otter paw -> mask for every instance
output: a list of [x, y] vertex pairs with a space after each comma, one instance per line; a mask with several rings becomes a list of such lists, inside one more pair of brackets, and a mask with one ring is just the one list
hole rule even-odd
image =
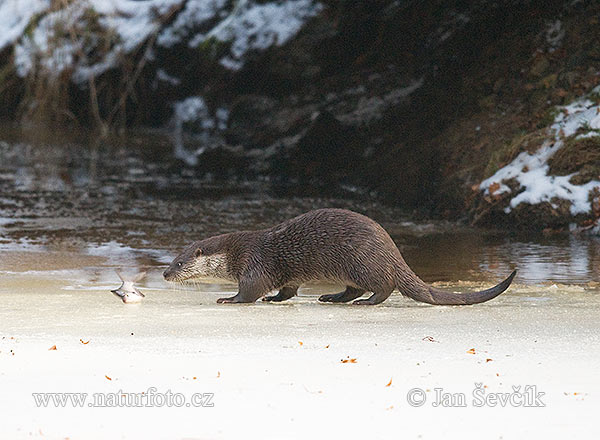
[[374, 305], [374, 303], [369, 299], [360, 299], [355, 301], [351, 304], [360, 305]]
[[221, 298], [217, 299], [217, 303], [234, 303], [235, 301], [235, 297], [228, 297], [226, 298]]

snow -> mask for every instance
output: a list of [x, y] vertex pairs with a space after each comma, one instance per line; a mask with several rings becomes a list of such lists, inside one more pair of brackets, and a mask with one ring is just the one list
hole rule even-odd
[[[164, 284], [157, 269], [139, 284], [146, 297], [140, 305], [124, 305], [108, 291], [120, 283], [111, 268], [94, 269], [82, 280], [51, 273], [4, 274], [0, 290], [5, 306], [0, 309], [0, 384], [2, 388], [0, 438], [108, 438], [131, 439], [199, 438], [294, 439], [319, 438], [369, 439], [390, 438], [400, 432], [407, 438], [482, 438], [527, 438], [562, 439], [566, 437], [598, 438], [598, 428], [594, 420], [600, 400], [597, 312], [600, 297], [580, 288], [516, 286], [492, 302], [471, 307], [435, 307], [419, 304], [395, 294], [380, 307], [318, 304], [318, 294], [334, 290], [326, 285], [300, 291], [300, 296], [285, 304], [217, 305], [216, 298], [233, 294], [233, 285], [184, 289]], [[214, 407], [155, 405], [151, 407], [36, 406], [31, 393], [56, 392], [87, 393], [90, 405], [93, 393], [150, 393], [151, 387], [155, 393], [181, 393], [188, 403], [193, 393], [214, 393]], [[475, 382], [485, 384], [486, 393], [512, 392], [513, 387], [534, 385], [543, 395], [544, 408], [476, 407], [471, 403]], [[468, 406], [460, 408], [435, 407], [436, 388], [466, 395]], [[417, 408], [407, 403], [407, 393], [415, 387], [426, 391], [427, 401]], [[355, 363], [342, 363], [348, 357], [357, 359]]]
[[14, 43], [22, 35], [34, 16], [46, 9], [50, 6], [50, 0], [30, 0], [26, 1], [20, 0], [4, 0], [0, 2], [0, 50]]
[[190, 166], [195, 166], [198, 162], [198, 156], [205, 150], [202, 148], [195, 152], [191, 152], [186, 149], [184, 143], [184, 125], [190, 123], [195, 123], [200, 129], [206, 139], [209, 131], [215, 128], [217, 124], [210, 114], [209, 109], [202, 97], [198, 96], [192, 96], [174, 104], [174, 114], [173, 118], [175, 127], [173, 132], [174, 142], [174, 153], [175, 157], [183, 161]]
[[[77, 83], [82, 83], [88, 80], [92, 75], [96, 76], [117, 65], [120, 55], [130, 53], [138, 47], [154, 32], [158, 30], [157, 17], [167, 13], [171, 7], [182, 0], [155, 0], [140, 2], [133, 1], [87, 0], [72, 3], [65, 7], [52, 12], [45, 10], [46, 14], [41, 18], [31, 35], [24, 35], [15, 47], [15, 64], [19, 75], [24, 77], [39, 65], [46, 72], [56, 76], [68, 69], [75, 68], [72, 78]], [[97, 20], [99, 26], [107, 31], [107, 35], [113, 35], [115, 43], [107, 53], [98, 61], [90, 65], [82, 54], [90, 52], [99, 45], [101, 36], [93, 33], [87, 38], [80, 38], [81, 34], [88, 34], [89, 20]]]
[[221, 59], [221, 64], [228, 69], [237, 70], [243, 65], [243, 57], [249, 50], [263, 50], [273, 45], [283, 45], [301, 29], [306, 20], [318, 14], [322, 9], [322, 5], [311, 0], [292, 0], [259, 4], [246, 0], [240, 0], [231, 13], [207, 33], [196, 35], [190, 42], [190, 47], [194, 47], [211, 38], [215, 38], [221, 42], [231, 42], [230, 54]]
[[157, 39], [157, 44], [163, 47], [170, 48], [175, 45], [180, 43], [185, 39], [197, 28], [210, 25], [208, 24], [225, 11], [228, 4], [228, 0], [188, 0], [185, 4], [185, 6], [171, 25], [160, 32]]
[[[322, 9], [321, 5], [310, 0], [290, 0], [257, 4], [253, 1], [240, 0], [231, 11], [231, 2], [224, 0], [150, 0], [144, 1], [122, 0], [84, 0], [71, 3], [57, 10], [52, 10], [50, 0], [35, 0], [26, 2], [15, 0], [0, 2], [0, 49], [14, 43], [16, 71], [22, 77], [29, 75], [34, 69], [41, 68], [48, 74], [56, 76], [65, 71], [72, 70], [72, 80], [78, 84], [82, 84], [112, 68], [116, 67], [126, 55], [132, 53], [156, 35], [156, 45], [169, 48], [179, 43], [186, 43], [192, 48], [211, 38], [230, 44], [230, 52], [219, 61], [226, 68], [236, 70], [243, 66], [245, 54], [252, 50], [264, 50], [271, 46], [284, 44], [298, 32], [307, 19], [314, 16]], [[43, 14], [29, 35], [23, 35], [24, 30], [36, 14]], [[106, 38], [110, 39], [110, 49], [103, 53], [97, 48], [104, 45]], [[172, 23], [163, 28], [161, 23], [168, 20], [172, 14], [176, 14]], [[99, 26], [103, 31], [89, 31], [90, 20], [94, 21], [92, 29]], [[87, 59], [93, 53], [94, 59]]]
[[562, 41], [565, 35], [565, 31], [562, 25], [561, 20], [556, 20], [547, 24], [546, 33], [546, 41], [550, 47], [548, 52], [552, 52], [562, 44]]
[[158, 68], [156, 72], [157, 80], [165, 82], [170, 84], [173, 86], [178, 86], [181, 82], [182, 81], [178, 78], [168, 74], [164, 69], [163, 69]]
[[[492, 176], [480, 183], [479, 189], [489, 196], [491, 188], [494, 196], [512, 191], [503, 183], [513, 178], [518, 183], [520, 192], [511, 199], [509, 205], [505, 208], [505, 212], [509, 213], [521, 203], [536, 204], [547, 202], [556, 208], [556, 199], [569, 201], [571, 215], [591, 213], [590, 193], [596, 189], [600, 189], [600, 181], [593, 180], [583, 185], [574, 185], [568, 181], [577, 173], [564, 176], [556, 176], [550, 175], [548, 161], [564, 144], [565, 138], [577, 135], [577, 138], [595, 136], [599, 133], [593, 130], [600, 130], [600, 105], [587, 98], [583, 98], [559, 109], [560, 111], [550, 129], [550, 133], [554, 136], [545, 142], [535, 153], [522, 152], [509, 164], [499, 170]], [[600, 91], [599, 86], [590, 93], [595, 94]], [[500, 184], [500, 188], [495, 187]]]

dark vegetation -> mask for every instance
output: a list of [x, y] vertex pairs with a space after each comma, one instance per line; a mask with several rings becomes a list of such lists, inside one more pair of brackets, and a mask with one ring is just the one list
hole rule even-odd
[[[192, 95], [203, 96], [212, 111], [221, 106], [231, 110], [227, 126], [219, 135], [218, 149], [207, 149], [195, 170], [198, 175], [266, 177], [280, 185], [335, 192], [341, 185], [360, 188], [389, 202], [429, 216], [475, 220], [481, 224], [494, 224], [499, 211], [490, 208], [475, 186], [524, 151], [535, 151], [545, 140], [547, 126], [554, 120], [556, 105], [566, 104], [586, 93], [600, 82], [600, 3], [591, 1], [390, 1], [324, 1], [324, 12], [310, 21], [290, 43], [251, 55], [242, 69], [233, 73], [215, 62], [227, 47], [211, 39], [193, 50], [183, 43], [168, 50], [154, 46], [153, 36], [117, 67], [79, 87], [69, 80], [69, 72], [55, 79], [42, 70], [23, 80], [12, 69], [10, 49], [0, 55], [0, 112], [2, 117], [51, 125], [100, 128], [105, 132], [134, 127], [165, 127], [172, 116], [172, 103]], [[569, 140], [550, 166], [558, 175], [581, 171], [575, 180], [582, 183], [599, 176], [598, 142], [594, 139], [582, 141]], [[559, 216], [548, 222], [546, 213], [528, 214], [512, 217], [513, 226], [540, 227], [565, 225], [567, 220]], [[64, 30], [64, 38], [84, 39], [102, 32], [92, 10], [80, 27]], [[548, 24], [560, 20], [565, 34], [555, 48], [548, 41]], [[178, 86], [155, 82], [158, 68], [181, 80]], [[112, 35], [104, 35], [100, 47], [107, 51], [114, 43]], [[160, 19], [166, 24], [174, 20], [180, 9], [174, 9]], [[203, 142], [192, 137], [185, 142], [191, 148]], [[151, 47], [155, 52], [151, 61], [142, 57]], [[80, 53], [80, 57], [95, 57], [98, 53]]]

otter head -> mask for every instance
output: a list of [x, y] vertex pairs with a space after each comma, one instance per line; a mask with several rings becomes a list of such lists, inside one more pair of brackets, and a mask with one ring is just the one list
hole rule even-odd
[[163, 274], [165, 280], [175, 282], [181, 282], [206, 279], [234, 281], [229, 271], [227, 255], [223, 243], [223, 236], [208, 238], [210, 239], [194, 242], [172, 261], [170, 265]]

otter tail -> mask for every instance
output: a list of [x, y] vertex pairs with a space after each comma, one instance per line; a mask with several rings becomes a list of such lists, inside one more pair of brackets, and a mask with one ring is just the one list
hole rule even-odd
[[397, 287], [401, 293], [417, 301], [423, 302], [436, 305], [468, 305], [480, 303], [490, 300], [501, 294], [510, 286], [517, 271], [515, 270], [502, 282], [491, 288], [481, 291], [462, 293], [449, 292], [431, 287], [423, 281], [407, 267], [405, 268], [409, 270], [403, 270], [399, 272], [401, 274], [397, 282]]

